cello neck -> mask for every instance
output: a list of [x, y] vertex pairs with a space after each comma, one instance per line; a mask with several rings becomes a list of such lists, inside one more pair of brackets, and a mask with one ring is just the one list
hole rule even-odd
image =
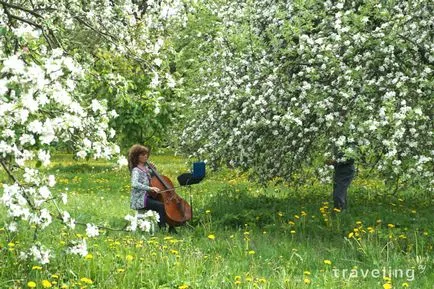
[[146, 163], [146, 164], [149, 168], [154, 174], [159, 181], [163, 184], [166, 189], [166, 190], [170, 189], [170, 187], [158, 173], [155, 168], [155, 167], [151, 165], [147, 162]]

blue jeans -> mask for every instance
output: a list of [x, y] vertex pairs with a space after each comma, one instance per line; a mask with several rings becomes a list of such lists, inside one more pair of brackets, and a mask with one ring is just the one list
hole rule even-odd
[[342, 210], [347, 208], [347, 191], [354, 177], [355, 173], [355, 169], [354, 164], [336, 164], [334, 167], [334, 180], [333, 193], [334, 207], [338, 209]]

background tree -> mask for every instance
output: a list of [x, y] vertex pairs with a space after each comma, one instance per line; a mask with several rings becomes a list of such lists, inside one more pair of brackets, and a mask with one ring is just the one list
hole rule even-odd
[[[432, 189], [433, 109], [432, 87], [433, 46], [432, 4], [425, 1], [389, 1], [385, 3], [376, 1], [206, 1], [194, 15], [189, 18], [207, 23], [206, 27], [213, 27], [213, 33], [202, 31], [205, 40], [194, 45], [198, 60], [200, 80], [190, 82], [192, 109], [196, 113], [184, 131], [181, 145], [195, 155], [207, 158], [210, 162], [219, 164], [228, 162], [251, 172], [250, 174], [263, 182], [278, 177], [289, 181], [301, 170], [305, 170], [302, 175], [312, 173], [312, 166], [319, 168], [316, 172], [326, 177], [328, 171], [322, 162], [331, 156], [334, 147], [345, 152], [345, 157], [352, 157], [374, 169], [385, 179], [398, 185], [411, 185]], [[213, 15], [210, 21], [200, 17], [207, 14]]]

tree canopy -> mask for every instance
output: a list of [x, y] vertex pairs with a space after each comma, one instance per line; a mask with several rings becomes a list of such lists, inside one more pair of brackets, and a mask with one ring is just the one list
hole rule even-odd
[[433, 188], [433, 121], [433, 39], [432, 4], [426, 1], [207, 1], [197, 9], [195, 21], [207, 23], [201, 31], [199, 24], [193, 34], [183, 37], [200, 38], [194, 45], [197, 74], [193, 77], [201, 79], [190, 87], [192, 107], [196, 114], [184, 131], [182, 148], [190, 150], [191, 154], [217, 164], [227, 163], [250, 171], [251, 175], [262, 181], [280, 178], [288, 181], [305, 168], [317, 167], [316, 172], [324, 176], [329, 171], [322, 161], [331, 157], [334, 150], [343, 151], [346, 158], [355, 158], [358, 164], [364, 164], [378, 171], [386, 179], [395, 181], [402, 185], [421, 185], [426, 188]]

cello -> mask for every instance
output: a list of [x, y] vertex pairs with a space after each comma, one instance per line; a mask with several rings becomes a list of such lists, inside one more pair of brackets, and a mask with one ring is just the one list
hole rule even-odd
[[176, 193], [172, 181], [168, 177], [163, 175], [159, 175], [154, 166], [146, 163], [153, 173], [150, 182], [150, 186], [154, 187], [158, 187], [160, 189], [160, 193], [150, 192], [151, 197], [162, 202], [164, 205], [167, 223], [171, 226], [180, 226], [184, 224], [192, 218], [192, 209], [190, 205], [182, 198]]

